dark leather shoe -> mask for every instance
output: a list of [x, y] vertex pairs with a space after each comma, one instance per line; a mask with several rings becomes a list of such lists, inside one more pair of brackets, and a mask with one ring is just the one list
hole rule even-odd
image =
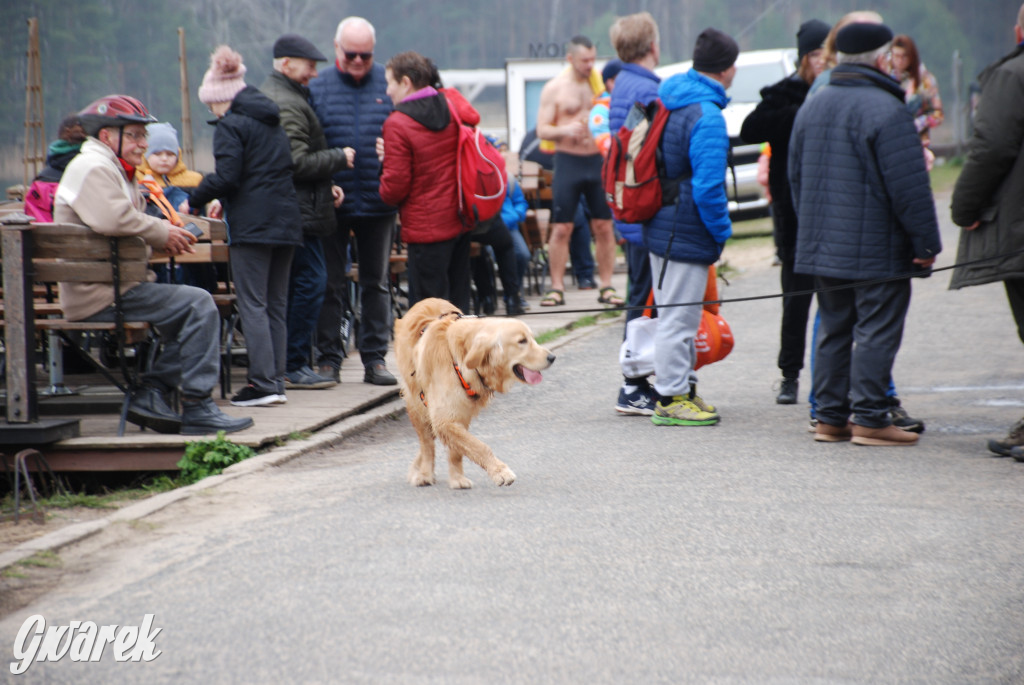
[[379, 363], [365, 367], [364, 379], [364, 383], [370, 383], [375, 385], [386, 386], [397, 385], [397, 380], [387, 369], [384, 363]]
[[126, 419], [134, 424], [148, 428], [160, 433], [171, 434], [178, 434], [182, 425], [182, 417], [171, 409], [165, 399], [162, 391], [151, 386], [140, 386], [134, 392], [129, 404]]
[[183, 409], [181, 434], [190, 435], [202, 435], [215, 433], [219, 431], [229, 433], [246, 429], [254, 425], [253, 421], [250, 417], [235, 418], [223, 413], [209, 396], [200, 400], [183, 402]]
[[776, 404], [796, 404], [798, 399], [798, 379], [794, 378], [786, 378], [784, 377], [781, 382], [779, 392], [776, 398]]

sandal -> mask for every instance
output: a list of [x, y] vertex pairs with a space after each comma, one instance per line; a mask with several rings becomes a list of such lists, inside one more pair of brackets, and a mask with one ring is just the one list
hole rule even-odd
[[543, 307], [557, 306], [566, 304], [565, 303], [563, 290], [549, 290], [540, 301], [540, 305]]
[[598, 302], [604, 304], [608, 304], [614, 306], [622, 306], [626, 303], [617, 293], [616, 289], [611, 286], [600, 288]]

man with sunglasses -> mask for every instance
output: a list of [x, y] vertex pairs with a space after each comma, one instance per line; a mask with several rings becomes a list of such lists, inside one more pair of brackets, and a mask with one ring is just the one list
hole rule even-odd
[[391, 333], [391, 305], [389, 283], [389, 256], [395, 229], [396, 208], [385, 204], [380, 197], [376, 147], [383, 123], [393, 109], [387, 90], [384, 67], [374, 61], [375, 33], [373, 26], [362, 17], [348, 17], [338, 24], [334, 43], [336, 59], [335, 68], [327, 68], [309, 84], [315, 111], [323, 126], [329, 147], [351, 147], [356, 150], [354, 167], [334, 174], [334, 182], [344, 190], [345, 201], [336, 211], [338, 230], [324, 241], [328, 273], [328, 283], [317, 329], [318, 373], [337, 378], [342, 358], [341, 320], [346, 291], [349, 233], [355, 235], [361, 311], [357, 345], [364, 368], [364, 382], [379, 385], [394, 385], [398, 381], [387, 369], [384, 361]]

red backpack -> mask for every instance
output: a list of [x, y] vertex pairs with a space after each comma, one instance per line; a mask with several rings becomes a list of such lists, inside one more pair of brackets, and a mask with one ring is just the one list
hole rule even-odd
[[463, 125], [454, 107], [449, 102], [449, 108], [459, 127], [457, 159], [457, 169], [459, 208], [459, 214], [466, 230], [470, 230], [478, 223], [492, 218], [499, 213], [504, 203], [507, 185], [505, 169], [505, 161], [500, 151], [493, 146], [478, 129]]
[[642, 223], [652, 218], [662, 206], [674, 204], [678, 195], [678, 179], [667, 179], [660, 143], [670, 112], [658, 98], [645, 106], [638, 102], [634, 104], [620, 130], [611, 137], [610, 149], [603, 166], [602, 179], [607, 201], [616, 219], [628, 223]]

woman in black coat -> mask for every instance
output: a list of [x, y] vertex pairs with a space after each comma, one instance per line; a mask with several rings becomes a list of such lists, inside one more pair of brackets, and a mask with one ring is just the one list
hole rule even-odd
[[230, 400], [237, 406], [260, 406], [285, 403], [287, 329], [286, 325], [289, 275], [294, 247], [302, 244], [302, 220], [292, 178], [292, 160], [289, 141], [280, 123], [278, 106], [258, 90], [245, 84], [241, 56], [223, 45], [212, 55], [210, 67], [199, 90], [199, 97], [218, 118], [214, 138], [215, 173], [208, 174], [190, 196], [190, 204], [197, 208], [216, 198], [221, 201], [228, 228], [232, 274], [249, 359], [248, 384]]
[[[747, 143], [769, 143], [771, 150], [769, 169], [769, 188], [772, 198], [773, 231], [777, 254], [781, 265], [781, 285], [783, 294], [813, 289], [813, 276], [794, 273], [797, 224], [787, 173], [789, 139], [798, 110], [806, 98], [811, 85], [825, 67], [823, 43], [831, 27], [819, 20], [810, 20], [802, 24], [797, 34], [798, 48], [798, 69], [793, 75], [761, 90], [762, 101], [743, 123], [740, 136]], [[808, 318], [812, 295], [783, 297], [781, 340], [778, 364], [783, 376], [776, 402], [780, 404], [793, 404], [797, 403], [799, 374], [803, 366]]]

